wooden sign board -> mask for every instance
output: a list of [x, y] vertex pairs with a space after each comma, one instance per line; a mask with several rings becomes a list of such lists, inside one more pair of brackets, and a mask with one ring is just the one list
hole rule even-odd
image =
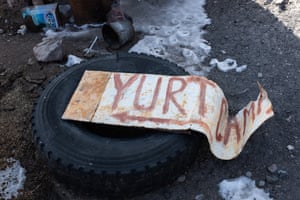
[[236, 157], [241, 151], [248, 139], [253, 133], [262, 123], [273, 115], [272, 105], [265, 90], [259, 85], [260, 92], [256, 101], [252, 101], [233, 117], [229, 117], [228, 110], [228, 103], [220, 87], [214, 82], [203, 77], [195, 76], [169, 76], [145, 74], [121, 73], [98, 71], [85, 71], [85, 72], [62, 117], [63, 119], [105, 124], [136, 127], [142, 127], [156, 129], [179, 130], [192, 130], [205, 134], [208, 139], [212, 153], [218, 158], [227, 160]]

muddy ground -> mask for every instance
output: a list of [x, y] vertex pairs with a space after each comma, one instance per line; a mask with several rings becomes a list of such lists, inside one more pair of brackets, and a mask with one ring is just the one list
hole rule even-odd
[[[162, 199], [194, 199], [197, 195], [203, 199], [220, 199], [217, 185], [221, 180], [240, 176], [246, 174], [257, 182], [261, 181], [261, 187], [267, 191], [275, 199], [295, 200], [299, 198], [300, 177], [299, 170], [300, 164], [299, 147], [300, 105], [299, 101], [300, 93], [300, 1], [294, 0], [275, 1], [267, 0], [250, 1], [246, 0], [233, 1], [229, 0], [208, 0], [206, 7], [209, 16], [212, 20], [212, 24], [206, 27], [208, 32], [205, 37], [212, 47], [210, 58], [224, 59], [229, 57], [235, 59], [241, 64], [248, 64], [248, 69], [242, 73], [230, 72], [226, 73], [214, 70], [208, 76], [220, 85], [229, 101], [231, 113], [235, 113], [251, 99], [255, 99], [258, 93], [257, 80], [261, 83], [268, 92], [274, 108], [275, 116], [256, 131], [239, 157], [230, 161], [223, 161], [216, 159], [209, 151], [205, 140], [197, 159], [191, 168], [184, 176], [184, 181], [174, 183], [147, 194], [133, 198], [139, 200]], [[12, 157], [18, 159], [27, 170], [25, 187], [18, 199], [48, 199], [53, 193], [52, 177], [44, 163], [35, 155], [35, 148], [32, 142], [30, 121], [32, 107], [42, 87], [53, 77], [66, 69], [60, 65], [64, 63], [40, 63], [36, 62], [32, 52], [33, 46], [40, 42], [42, 37], [40, 33], [28, 33], [23, 36], [15, 33], [22, 23], [18, 8], [11, 9], [7, 7], [6, 1], [2, 0], [0, 6], [0, 98], [0, 161]], [[69, 51], [81, 55], [83, 46], [89, 43], [79, 42], [72, 42], [67, 44]], [[267, 168], [274, 163], [282, 173], [272, 173]], [[296, 149], [288, 150], [287, 145], [291, 145]], [[0, 167], [4, 167], [4, 162], [0, 162]]]

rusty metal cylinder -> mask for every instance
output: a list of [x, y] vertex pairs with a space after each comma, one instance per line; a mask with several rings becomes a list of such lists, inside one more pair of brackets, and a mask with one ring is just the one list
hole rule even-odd
[[108, 44], [110, 48], [115, 49], [117, 49], [121, 47], [128, 42], [134, 39], [135, 31], [132, 23], [130, 20], [124, 19], [125, 20], [120, 20], [108, 23], [104, 25], [102, 29], [102, 33], [104, 41]]
[[96, 23], [102, 22], [106, 21], [106, 17], [107, 13], [111, 10], [111, 6], [113, 2], [113, 0], [69, 0], [74, 17], [77, 24]]

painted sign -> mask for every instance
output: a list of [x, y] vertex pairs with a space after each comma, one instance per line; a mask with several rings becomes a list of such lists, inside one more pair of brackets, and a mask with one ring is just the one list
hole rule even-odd
[[[214, 82], [203, 77], [195, 76], [169, 76], [145, 74], [121, 73], [98, 71], [85, 71], [85, 72], [63, 115], [63, 119], [124, 126], [142, 127], [156, 129], [179, 130], [192, 130], [205, 134], [208, 139], [212, 153], [218, 158], [227, 160], [236, 157], [241, 151], [248, 139], [253, 133], [262, 123], [273, 115], [272, 105], [265, 90], [259, 85], [260, 92], [256, 101], [252, 101], [240, 111], [234, 117], [230, 117], [228, 113], [228, 103], [220, 87]], [[189, 132], [183, 131], [184, 134]]]

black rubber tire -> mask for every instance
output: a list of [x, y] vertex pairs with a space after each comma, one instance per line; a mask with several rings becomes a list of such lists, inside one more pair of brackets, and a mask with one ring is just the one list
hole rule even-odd
[[176, 75], [187, 74], [175, 65], [157, 58], [133, 54], [118, 54], [118, 55], [102, 57], [69, 69], [52, 80], [44, 90], [33, 109], [32, 123], [34, 140], [42, 156], [47, 159], [50, 167], [60, 182], [84, 192], [106, 196], [129, 196], [147, 191], [173, 181], [190, 166], [198, 152], [199, 142], [198, 137], [191, 135], [177, 134], [154, 130], [91, 124], [62, 120], [61, 117], [82, 75], [85, 70], [95, 70]]

